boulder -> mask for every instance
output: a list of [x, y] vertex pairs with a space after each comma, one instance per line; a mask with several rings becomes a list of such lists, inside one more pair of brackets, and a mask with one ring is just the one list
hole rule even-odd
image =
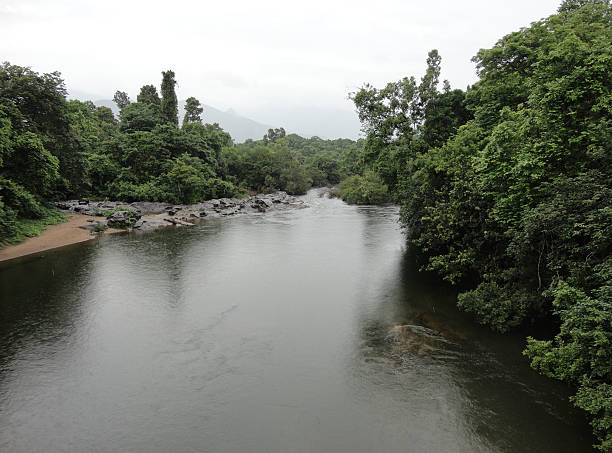
[[137, 231], [150, 231], [154, 230], [168, 226], [168, 224], [161, 220], [150, 218], [145, 219], [140, 219], [134, 224], [132, 228]]
[[61, 210], [70, 210], [72, 206], [67, 202], [58, 202], [57, 204], [56, 202], [56, 207]]
[[117, 211], [107, 217], [108, 226], [115, 228], [130, 228], [140, 219], [140, 215], [132, 211], [123, 210], [121, 211]]
[[85, 225], [79, 226], [79, 228], [92, 231], [93, 232], [101, 232], [108, 228], [107, 223], [107, 221], [103, 220], [102, 221], [96, 220], [88, 220], [89, 224]]

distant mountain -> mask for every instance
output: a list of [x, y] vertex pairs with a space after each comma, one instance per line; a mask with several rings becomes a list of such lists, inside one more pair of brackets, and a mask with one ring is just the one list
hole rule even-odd
[[[230, 133], [235, 143], [241, 143], [248, 139], [258, 140], [262, 138], [272, 126], [267, 125], [239, 115], [232, 110], [222, 111], [207, 105], [203, 105], [203, 110], [202, 118], [204, 123], [217, 123], [226, 131]], [[181, 121], [184, 116], [184, 107], [185, 101], [179, 101], [179, 117]]]
[[[202, 115], [204, 123], [217, 123], [226, 131], [230, 133], [235, 143], [241, 143], [248, 139], [259, 140], [266, 134], [268, 129], [282, 127], [289, 133], [296, 133], [304, 137], [317, 136], [324, 139], [343, 138], [357, 139], [360, 135], [360, 125], [358, 117], [354, 111], [303, 106], [298, 108], [268, 107], [250, 114], [261, 119], [265, 122], [259, 122], [238, 114], [231, 109], [223, 111], [208, 105], [203, 105], [204, 111]], [[118, 108], [111, 99], [102, 99], [94, 94], [71, 90], [69, 97], [83, 101], [93, 99], [99, 99], [93, 102], [98, 106], [105, 106], [111, 108], [118, 117]], [[179, 101], [179, 121], [184, 117], [184, 101]]]
[[269, 108], [258, 112], [258, 116], [267, 123], [273, 124], [277, 127], [284, 127], [288, 133], [293, 132], [305, 137], [317, 136], [324, 139], [347, 138], [354, 140], [359, 138], [361, 125], [357, 113], [353, 110], [344, 110], [311, 106], [303, 106], [291, 108], [285, 108], [280, 106], [273, 108]]
[[[261, 139], [272, 126], [262, 124], [248, 118], [236, 114], [233, 110], [223, 111], [217, 109], [211, 106], [203, 105], [204, 110], [202, 116], [204, 123], [217, 123], [226, 131], [230, 134], [235, 143], [241, 143], [248, 139]], [[102, 99], [94, 101], [95, 106], [105, 106], [111, 108], [117, 117], [119, 112], [117, 106], [112, 100], [106, 99]], [[184, 113], [184, 107], [185, 101], [179, 101], [179, 119], [182, 120]]]

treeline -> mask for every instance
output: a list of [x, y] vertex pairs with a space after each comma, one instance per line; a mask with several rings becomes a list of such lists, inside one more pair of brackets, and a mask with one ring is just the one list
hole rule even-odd
[[359, 172], [361, 165], [361, 155], [362, 141], [357, 142], [347, 139], [325, 140], [315, 137], [307, 139], [294, 134], [286, 135], [284, 129], [270, 129], [263, 139], [258, 141], [248, 140], [242, 144], [225, 148], [223, 156], [227, 172], [241, 182], [245, 186], [257, 191], [264, 192], [278, 189], [286, 191], [291, 194], [303, 194], [311, 187], [335, 185], [348, 176]]
[[335, 184], [358, 169], [362, 143], [349, 140], [323, 140], [316, 137], [305, 139], [294, 134], [286, 135], [284, 129], [272, 129], [260, 140], [234, 145], [231, 137], [216, 124], [202, 124], [203, 108], [197, 99], [190, 97], [186, 101], [184, 118], [179, 122], [175, 75], [172, 71], [163, 72], [160, 95], [154, 85], [143, 85], [134, 103], [123, 91], [116, 91], [114, 99], [120, 110], [118, 119], [108, 107], [97, 107], [93, 103], [66, 99], [66, 89], [59, 73], [39, 74], [29, 68], [3, 63], [0, 67], [0, 244], [21, 240], [25, 236], [35, 235], [46, 225], [64, 219], [57, 211], [49, 207], [52, 200], [83, 197], [130, 201], [160, 201], [172, 203], [192, 203], [212, 198], [244, 196], [250, 191], [284, 190], [292, 194], [302, 194], [313, 185]]
[[500, 39], [493, 48], [480, 50], [474, 58], [480, 80], [465, 91], [452, 89], [446, 80], [439, 92], [440, 57], [435, 50], [429, 53], [425, 75], [419, 80], [406, 78], [380, 89], [367, 85], [352, 95], [367, 136], [363, 150], [367, 165], [382, 177], [401, 204], [401, 218], [410, 245], [420, 259], [423, 269], [436, 272], [459, 288], [458, 305], [486, 325], [500, 332], [542, 320], [557, 327], [554, 337], [540, 340], [528, 337], [525, 353], [535, 369], [548, 376], [564, 381], [578, 389], [571, 401], [590, 414], [599, 450], [612, 452], [612, 260], [610, 256], [612, 235], [612, 92], [612, 11], [608, 1], [565, 0], [556, 14]]

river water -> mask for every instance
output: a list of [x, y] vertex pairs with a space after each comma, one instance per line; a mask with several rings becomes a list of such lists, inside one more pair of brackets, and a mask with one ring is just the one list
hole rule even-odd
[[322, 198], [316, 189], [303, 198], [312, 206], [306, 209], [207, 221], [193, 228], [171, 229], [148, 234], [106, 237], [0, 268], [0, 452], [575, 452], [590, 451], [590, 430], [582, 415], [568, 403], [569, 389], [534, 373], [521, 355], [524, 334], [498, 336], [478, 326], [454, 307], [454, 295], [443, 285], [416, 272], [397, 222], [397, 207], [350, 207], [338, 200]]

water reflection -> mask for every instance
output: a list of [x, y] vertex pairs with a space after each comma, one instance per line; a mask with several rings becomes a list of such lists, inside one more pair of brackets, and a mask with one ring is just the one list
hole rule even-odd
[[28, 354], [35, 357], [43, 352], [35, 352], [29, 348], [33, 345], [51, 352], [58, 350], [53, 346], [58, 342], [68, 343], [70, 338], [82, 323], [87, 310], [82, 306], [89, 302], [85, 296], [88, 290], [87, 285], [91, 262], [95, 260], [98, 249], [94, 244], [65, 250], [61, 256], [55, 253], [50, 253], [42, 258], [33, 259], [20, 266], [7, 266], [0, 270], [0, 357], [0, 375], [7, 369], [4, 365], [15, 359], [17, 354]]
[[416, 272], [399, 231], [396, 208], [353, 207], [309, 193], [310, 209], [205, 222], [193, 228], [107, 238], [99, 242], [48, 254], [45, 258], [0, 269], [0, 451], [22, 452], [85, 451], [347, 451], [461, 451], [589, 451], [588, 427], [567, 404], [566, 390], [530, 371], [520, 354], [522, 340], [517, 336], [500, 337], [478, 327], [454, 307], [454, 294], [438, 282]]
[[[398, 276], [382, 282], [378, 306], [373, 310], [362, 312], [361, 333], [359, 377], [368, 381], [359, 389], [366, 392], [373, 382], [379, 391], [387, 391], [394, 395], [398, 386], [407, 394], [412, 392], [419, 397], [410, 397], [410, 404], [420, 401], [422, 405], [414, 414], [418, 419], [435, 407], [438, 415], [448, 418], [433, 426], [453, 427], [451, 442], [456, 442], [455, 450], [438, 435], [435, 444], [427, 444], [425, 448], [440, 451], [561, 452], [589, 451], [590, 432], [581, 413], [568, 407], [569, 390], [562, 385], [543, 378], [530, 370], [520, 353], [523, 344], [521, 335], [497, 336], [475, 325], [470, 318], [455, 308], [453, 291], [433, 276], [417, 273], [417, 266], [408, 253], [398, 260]], [[422, 429], [429, 432], [432, 426], [425, 424]], [[444, 404], [440, 405], [442, 395]]]

